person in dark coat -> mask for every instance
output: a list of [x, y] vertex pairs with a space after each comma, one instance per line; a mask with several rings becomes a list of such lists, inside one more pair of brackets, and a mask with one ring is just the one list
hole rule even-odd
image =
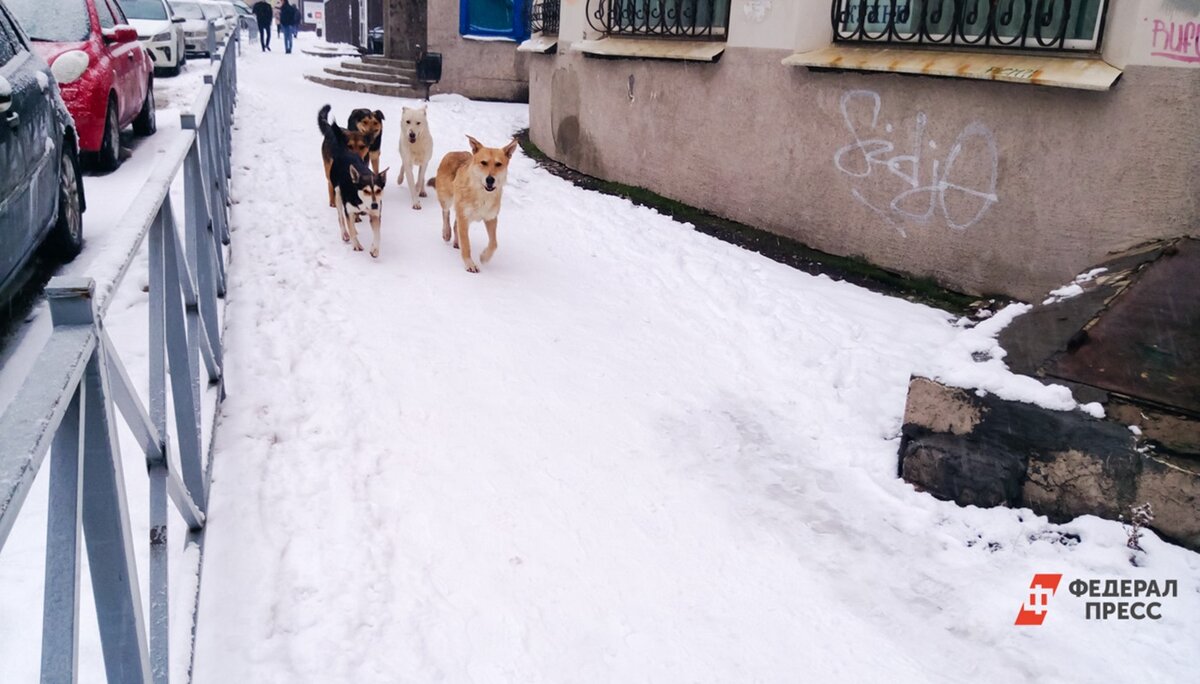
[[299, 9], [288, 0], [284, 0], [283, 4], [280, 9], [280, 13], [279, 22], [282, 26], [285, 43], [285, 49], [286, 53], [291, 54], [293, 47], [293, 41], [298, 33], [301, 20], [301, 14]]
[[271, 3], [266, 0], [258, 0], [251, 8], [256, 18], [258, 27], [261, 47], [262, 51], [270, 51], [270, 32], [274, 11]]

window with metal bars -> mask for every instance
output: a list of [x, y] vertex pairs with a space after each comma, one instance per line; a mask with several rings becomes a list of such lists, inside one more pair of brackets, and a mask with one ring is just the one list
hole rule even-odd
[[730, 0], [587, 0], [587, 19], [593, 29], [611, 35], [718, 40], [725, 40], [729, 25]]
[[835, 40], [851, 42], [915, 44], [1002, 49], [1093, 51], [1099, 48], [1107, 0], [832, 0], [832, 18]]
[[547, 35], [557, 36], [559, 32], [559, 21], [561, 0], [532, 0], [529, 13], [529, 34], [541, 33]]

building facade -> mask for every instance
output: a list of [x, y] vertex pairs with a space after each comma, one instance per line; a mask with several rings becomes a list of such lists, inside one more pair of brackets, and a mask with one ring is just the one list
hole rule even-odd
[[1197, 233], [1200, 200], [1200, 0], [600, 0], [538, 0], [532, 15], [554, 15], [557, 35], [544, 30], [526, 42], [532, 141], [547, 154], [586, 174], [645, 188], [724, 217], [770, 230], [832, 254], [859, 257], [901, 273], [933, 278], [956, 291], [1037, 299], [1108, 255], [1151, 240]]

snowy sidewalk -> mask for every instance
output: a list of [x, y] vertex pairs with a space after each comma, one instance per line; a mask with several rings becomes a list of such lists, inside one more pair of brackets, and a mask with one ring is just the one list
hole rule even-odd
[[[519, 155], [513, 162], [499, 227], [499, 251], [475, 276], [440, 238], [440, 212], [432, 195], [421, 212], [410, 210], [395, 148], [402, 101], [330, 90], [301, 80], [318, 58], [245, 50], [234, 164], [234, 245], [227, 316], [227, 399], [218, 432], [196, 654], [196, 682], [433, 682], [1168, 681], [1200, 667], [1200, 557], [1151, 539], [1148, 568], [1130, 567], [1120, 525], [1089, 518], [1060, 528], [1022, 511], [962, 509], [915, 492], [895, 477], [898, 437], [909, 373], [959, 332], [942, 312], [806, 275], [700, 234], [625, 201], [576, 189]], [[342, 122], [352, 107], [382, 108], [387, 117], [383, 166], [391, 166], [380, 260], [343, 246], [324, 191], [315, 114], [328, 101]], [[1086, 622], [1081, 611], [1062, 609], [1037, 630], [1012, 626], [1033, 573], [1179, 579], [1181, 594], [1155, 623]], [[446, 95], [429, 106], [436, 156], [465, 147], [465, 133], [497, 146], [527, 123], [525, 106], [477, 103]]]

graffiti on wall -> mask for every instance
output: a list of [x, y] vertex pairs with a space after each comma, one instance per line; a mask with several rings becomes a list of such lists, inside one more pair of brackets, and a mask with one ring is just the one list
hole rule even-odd
[[743, 11], [746, 17], [751, 21], [756, 23], [760, 23], [764, 21], [771, 8], [771, 0], [744, 0]]
[[1163, 19], [1152, 19], [1151, 24], [1151, 56], [1165, 58], [1184, 63], [1200, 63], [1200, 21], [1178, 21]]
[[926, 132], [928, 118], [924, 112], [917, 113], [911, 130], [904, 132], [881, 120], [882, 100], [877, 91], [851, 90], [841, 96], [840, 109], [846, 131], [853, 141], [838, 149], [833, 159], [836, 170], [851, 181], [853, 198], [873, 211], [904, 237], [911, 226], [926, 226], [938, 221], [955, 230], [965, 230], [977, 224], [999, 200], [997, 193], [999, 154], [993, 132], [981, 123], [970, 123], [958, 133], [952, 144], [944, 150]]

